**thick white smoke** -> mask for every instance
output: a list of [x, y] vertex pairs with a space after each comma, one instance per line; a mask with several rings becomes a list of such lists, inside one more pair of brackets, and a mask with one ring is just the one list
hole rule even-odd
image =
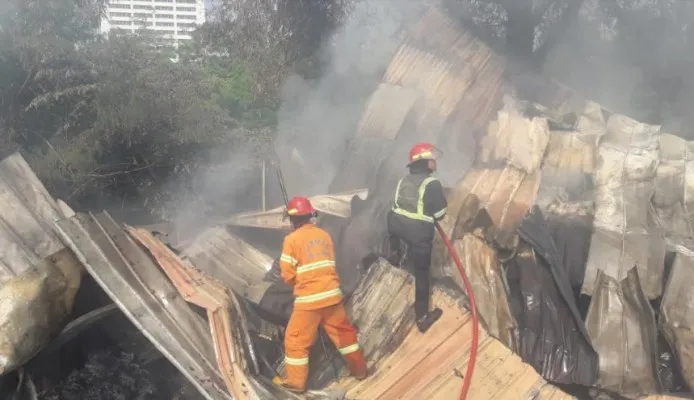
[[328, 187], [336, 172], [350, 138], [354, 135], [366, 101], [379, 82], [404, 33], [404, 27], [418, 16], [428, 5], [428, 1], [404, 0], [361, 0], [356, 3], [346, 22], [325, 45], [324, 54], [330, 66], [319, 81], [307, 81], [296, 75], [289, 78], [284, 85], [280, 110], [276, 150], [282, 161], [290, 195], [299, 194], [309, 195], [327, 192]]

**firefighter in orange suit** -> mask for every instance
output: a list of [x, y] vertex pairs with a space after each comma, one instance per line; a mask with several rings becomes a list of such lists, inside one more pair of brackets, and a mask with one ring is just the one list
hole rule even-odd
[[446, 215], [447, 203], [441, 183], [431, 175], [436, 169], [435, 147], [428, 143], [420, 143], [413, 146], [409, 155], [409, 174], [399, 181], [396, 189], [392, 211], [388, 215], [387, 221], [392, 254], [389, 259], [393, 263], [398, 263], [401, 256], [400, 239], [408, 245], [409, 258], [413, 268], [413, 274], [415, 278], [415, 307], [416, 325], [423, 334], [442, 316], [442, 310], [438, 308], [429, 311], [429, 298], [430, 294], [429, 279], [433, 243], [435, 232], [435, 223]]
[[319, 325], [323, 326], [326, 332], [346, 361], [351, 374], [358, 379], [364, 379], [367, 373], [364, 355], [357, 341], [357, 331], [348, 319], [343, 302], [343, 295], [340, 289], [340, 281], [335, 268], [335, 260], [333, 243], [330, 235], [315, 225], [312, 219], [318, 215], [308, 199], [303, 197], [294, 197], [287, 203], [287, 213], [295, 230], [285, 237], [280, 262], [281, 275], [284, 281], [293, 288], [295, 299], [294, 308], [285, 332], [285, 378], [275, 377], [273, 382], [295, 392], [304, 392], [309, 370], [309, 352], [317, 337]]

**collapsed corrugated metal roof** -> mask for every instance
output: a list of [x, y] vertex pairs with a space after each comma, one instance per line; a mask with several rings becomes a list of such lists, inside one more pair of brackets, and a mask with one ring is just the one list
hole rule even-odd
[[671, 269], [668, 283], [661, 303], [660, 324], [668, 340], [672, 346], [683, 372], [683, 376], [689, 386], [694, 388], [694, 295], [692, 289], [694, 285], [694, 252], [678, 245], [674, 262]]
[[[451, 183], [462, 176], [474, 156], [470, 154], [470, 144], [474, 142], [474, 133], [485, 130], [490, 117], [496, 110], [501, 99], [501, 91], [506, 61], [485, 44], [436, 7], [430, 9], [418, 22], [409, 28], [407, 36], [389, 64], [379, 89], [375, 91], [365, 110], [357, 132], [330, 187], [332, 193], [366, 187], [376, 196], [375, 190], [391, 193], [391, 183], [385, 184], [379, 176], [403, 169], [402, 156], [414, 142], [425, 140], [439, 143], [448, 156], [444, 162], [448, 171], [457, 171], [450, 179]], [[397, 102], [386, 102], [393, 92], [404, 92], [409, 94]], [[392, 160], [386, 171], [379, 171], [384, 159]], [[411, 93], [417, 96], [413, 103]]]
[[154, 345], [198, 390], [204, 398], [211, 400], [231, 399], [216, 364], [212, 341], [204, 320], [194, 312], [144, 250], [137, 245], [107, 213], [95, 214], [78, 214], [70, 218], [59, 221], [57, 225], [61, 238], [73, 251], [90, 274], [133, 323]]
[[[449, 214], [442, 224], [465, 259], [485, 328], [470, 398], [570, 398], [546, 381], [598, 386], [635, 396], [659, 390], [655, 368], [656, 324], [649, 300], [663, 295], [660, 323], [691, 385], [693, 355], [690, 348], [694, 304], [689, 293], [691, 226], [688, 199], [689, 145], [652, 127], [614, 114], [567, 91], [545, 107], [510, 100], [488, 127], [499, 102], [505, 61], [434, 8], [414, 26], [389, 67], [383, 83], [371, 99], [343, 169], [333, 183], [342, 190], [369, 187], [369, 195], [360, 207], [368, 211], [355, 216], [351, 196], [326, 198], [340, 206], [323, 212], [351, 219], [336, 231], [370, 242], [382, 235], [382, 210], [388, 208], [393, 184], [400, 176], [406, 147], [414, 140], [430, 140], [445, 148], [451, 164], [439, 163], [458, 181], [449, 198]], [[182, 252], [190, 264], [183, 263], [156, 241], [146, 241], [151, 254], [146, 253], [107, 215], [77, 215], [58, 222], [60, 235], [117, 304], [170, 361], [194, 384], [206, 399], [238, 397], [296, 398], [269, 385], [256, 369], [255, 351], [263, 362], [283, 359], [258, 343], [281, 343], [278, 325], [253, 321], [259, 316], [286, 318], [293, 302], [291, 288], [265, 277], [271, 258], [231, 233], [225, 226], [214, 227], [197, 236]], [[412, 277], [380, 260], [365, 273], [355, 261], [337, 268], [354, 274], [357, 287], [347, 304], [374, 373], [364, 383], [341, 377], [326, 390], [309, 393], [305, 398], [324, 398], [346, 390], [348, 398], [449, 398], [461, 382], [455, 372], [467, 362], [470, 323], [463, 294], [451, 279], [450, 259], [437, 242], [435, 276], [445, 279], [434, 287], [433, 302], [444, 309], [444, 316], [425, 336], [412, 329]], [[229, 224], [280, 229], [288, 227], [279, 208], [266, 213], [235, 216]], [[322, 388], [334, 377], [334, 356], [318, 350], [312, 354], [312, 388]], [[668, 286], [663, 287], [665, 238], [678, 247]], [[576, 296], [581, 290], [592, 298], [585, 323], [576, 306]], [[42, 235], [51, 235], [50, 218], [13, 222], [20, 228], [49, 222]], [[212, 335], [205, 320], [192, 311], [185, 299], [207, 308]], [[410, 93], [391, 114], [387, 102], [396, 92]], [[34, 185], [22, 187], [18, 193], [35, 193], [38, 179], [21, 167]], [[0, 190], [6, 204], [17, 204], [18, 194]], [[21, 215], [36, 215], [30, 205]], [[362, 247], [372, 251], [377, 245], [369, 242]], [[480, 151], [469, 145], [479, 138]], [[355, 242], [335, 240], [338, 246]], [[365, 148], [366, 157], [354, 152]]]
[[225, 226], [218, 226], [203, 231], [190, 242], [183, 250], [183, 255], [189, 259], [191, 263], [209, 276], [218, 280], [247, 299], [259, 303], [271, 283], [263, 282], [263, 277], [272, 264], [271, 258], [233, 234]]
[[62, 211], [19, 153], [14, 153], [0, 162], [0, 375], [21, 366], [37, 354], [60, 328], [71, 311], [75, 296], [80, 286], [82, 271], [81, 265], [59, 240], [53, 228], [54, 221], [63, 217]]
[[[467, 258], [469, 272], [482, 298], [496, 298], [495, 306], [480, 310], [486, 326], [507, 345], [515, 348], [550, 381], [589, 385], [597, 383], [604, 388], [635, 395], [658, 391], [655, 369], [655, 322], [649, 301], [663, 294], [664, 245], [662, 223], [653, 217], [662, 211], [650, 204], [656, 175], [659, 129], [615, 114], [563, 87], [561, 96], [555, 96], [550, 108], [510, 100], [480, 139], [480, 151], [475, 163], [449, 197], [449, 216], [441, 223], [461, 248], [476, 249], [476, 258]], [[441, 144], [463, 135], [436, 124], [436, 119], [452, 115], [456, 86], [439, 97], [426, 85], [435, 86], [433, 75], [452, 80], [447, 64], [459, 54], [450, 41], [442, 60], [436, 60], [434, 54], [440, 57], [442, 38], [453, 38], [445, 28], [440, 36], [426, 25], [432, 22], [451, 28], [435, 9], [423, 19], [394, 58], [384, 81], [422, 91], [422, 100], [414, 105], [403, 122], [401, 113], [397, 113], [397, 144], [406, 143], [412, 137]], [[382, 162], [374, 161], [375, 178], [345, 167], [351, 181], [365, 179], [370, 189], [368, 202], [385, 201], [400, 174], [402, 156], [407, 149], [393, 147]], [[686, 150], [679, 153], [661, 151], [660, 158], [676, 159], [665, 176], [676, 193], [686, 194]], [[517, 233], [533, 205], [539, 205], [539, 221], [546, 226], [545, 233]], [[434, 260], [437, 277], [451, 275], [450, 260], [439, 242]], [[575, 300], [580, 290], [592, 298], [587, 321], [583, 321]], [[374, 95], [365, 114], [373, 121], [375, 111], [387, 107]], [[433, 37], [430, 58], [422, 58], [423, 38]], [[668, 202], [686, 210], [686, 195], [676, 196]], [[624, 363], [597, 362], [595, 350], [605, 359], [630, 360]], [[357, 164], [361, 154], [351, 153], [345, 159]], [[493, 66], [504, 64], [490, 61], [491, 69], [477, 72], [493, 75]], [[370, 144], [357, 137], [352, 148]], [[495, 98], [493, 89], [478, 98]], [[517, 293], [504, 302], [506, 291]], [[417, 114], [416, 107], [424, 107], [425, 111]], [[383, 151], [380, 143], [373, 151]]]

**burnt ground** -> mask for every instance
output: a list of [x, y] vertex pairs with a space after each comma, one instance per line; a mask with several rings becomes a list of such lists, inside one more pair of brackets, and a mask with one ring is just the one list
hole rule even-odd
[[[83, 331], [76, 337], [55, 350], [39, 355], [27, 365], [26, 370], [31, 374], [38, 393], [38, 398], [42, 400], [170, 400], [199, 399], [199, 394], [175, 368], [171, 363], [166, 360], [118, 309], [107, 317]], [[75, 303], [74, 318], [100, 307], [110, 304], [110, 300], [89, 275], [85, 275]]]

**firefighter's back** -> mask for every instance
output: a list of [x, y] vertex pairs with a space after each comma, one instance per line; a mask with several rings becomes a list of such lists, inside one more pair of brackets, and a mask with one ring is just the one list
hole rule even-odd
[[343, 298], [340, 288], [340, 282], [335, 266], [335, 258], [333, 241], [329, 233], [313, 224], [307, 224], [293, 232], [288, 236], [297, 261], [296, 278], [294, 293], [296, 297], [295, 308], [308, 310], [326, 307], [339, 303]]

